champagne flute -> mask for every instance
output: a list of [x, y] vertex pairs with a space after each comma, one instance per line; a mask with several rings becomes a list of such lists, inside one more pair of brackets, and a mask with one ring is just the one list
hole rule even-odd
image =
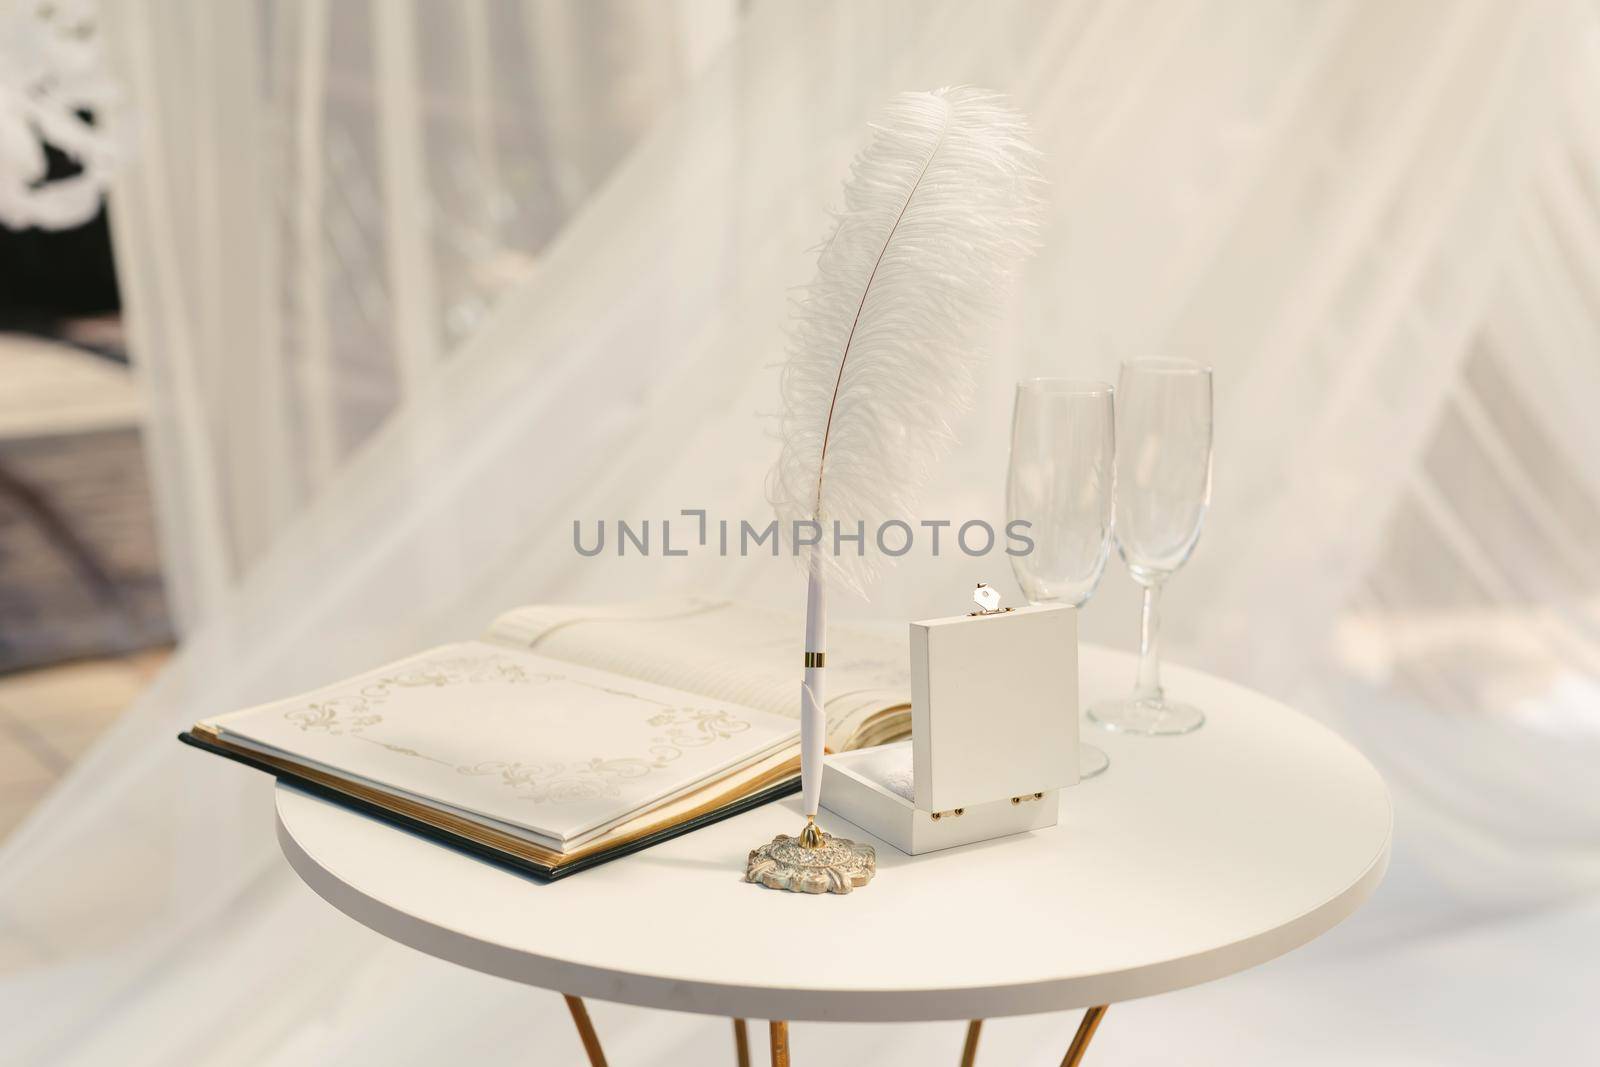
[[1164, 582], [1187, 560], [1197, 542], [1210, 497], [1213, 426], [1211, 368], [1170, 358], [1123, 362], [1118, 382], [1116, 544], [1135, 581], [1143, 587], [1142, 631], [1136, 688], [1130, 697], [1095, 703], [1089, 710], [1089, 718], [1107, 730], [1148, 735], [1183, 734], [1201, 727], [1205, 716], [1198, 708], [1166, 698], [1159, 674], [1159, 601]]
[[[1030, 604], [1058, 603], [1080, 608], [1096, 592], [1108, 555], [1113, 518], [1115, 437], [1112, 386], [1106, 382], [1042, 378], [1021, 381], [1016, 389], [1007, 490], [1007, 522], [1028, 521], [1033, 551], [1011, 557], [1014, 574]], [[1110, 760], [1101, 748], [1079, 743], [1079, 780], [1097, 776], [1107, 768]]]

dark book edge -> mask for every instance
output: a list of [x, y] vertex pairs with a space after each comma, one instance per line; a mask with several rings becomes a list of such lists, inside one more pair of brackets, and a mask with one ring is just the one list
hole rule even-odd
[[560, 866], [554, 866], [533, 862], [342, 792], [289, 771], [280, 770], [245, 754], [218, 746], [186, 730], [177, 735], [178, 740], [193, 747], [223, 757], [264, 772], [309, 793], [494, 864], [541, 881], [553, 881], [639, 851], [800, 791], [799, 777], [779, 783], [684, 822]]

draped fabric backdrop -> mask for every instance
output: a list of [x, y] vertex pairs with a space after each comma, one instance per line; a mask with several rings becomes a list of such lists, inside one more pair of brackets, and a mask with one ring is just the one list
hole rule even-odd
[[[1395, 791], [1398, 833], [1391, 877], [1369, 909], [1322, 941], [1254, 973], [1115, 1010], [1094, 1055], [1130, 1063], [1440, 1063], [1577, 1060], [1600, 1051], [1586, 1008], [1600, 990], [1591, 960], [1600, 924], [1600, 465], [1600, 6], [1591, 1], [1371, 3], [906, 3], [628, 5], [198, 0], [107, 9], [129, 159], [112, 203], [135, 357], [155, 406], [151, 440], [174, 595], [187, 635], [171, 666], [0, 852], [0, 1033], [24, 1062], [129, 1064], [576, 1061], [579, 1050], [558, 998], [429, 960], [346, 921], [297, 882], [276, 853], [268, 781], [178, 747], [171, 735], [202, 715], [284, 694], [477, 629], [515, 602], [709, 591], [798, 606], [800, 579], [786, 560], [577, 557], [571, 521], [659, 518], [702, 506], [715, 518], [761, 518], [788, 288], [801, 282], [863, 125], [894, 90], [968, 82], [1003, 88], [1032, 116], [1053, 188], [1047, 240], [1010, 312], [961, 446], [928, 497], [926, 516], [1000, 519], [1011, 383], [1022, 374], [1113, 375], [1120, 355], [1176, 351], [1214, 364], [1218, 402], [1214, 506], [1198, 550], [1167, 595], [1170, 656], [1265, 689], [1330, 722], [1373, 756]], [[594, 1010], [614, 1063], [718, 1062], [732, 1054], [719, 1022], [600, 1004]], [[855, 613], [901, 619], [950, 612], [977, 578], [1014, 588], [995, 560], [909, 555]], [[955, 1056], [960, 1026], [798, 1027], [802, 1058], [909, 1064]], [[1042, 1015], [986, 1028], [986, 1061], [1054, 1064], [1074, 1020]], [[1135, 597], [1117, 565], [1084, 617], [1089, 639], [1131, 645]], [[719, 936], [710, 914], [663, 916]]]

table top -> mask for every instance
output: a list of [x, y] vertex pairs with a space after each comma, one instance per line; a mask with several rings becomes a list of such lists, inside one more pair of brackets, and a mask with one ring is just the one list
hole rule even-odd
[[[1188, 736], [1147, 738], [1083, 729], [1112, 759], [1107, 773], [1062, 792], [1058, 827], [912, 858], [826, 811], [819, 820], [828, 830], [876, 845], [879, 871], [873, 883], [848, 895], [802, 896], [742, 882], [748, 850], [802, 825], [798, 797], [752, 811], [564, 880], [544, 884], [286, 786], [277, 787], [277, 835], [290, 864], [315, 891], [350, 916], [390, 938], [467, 967], [569, 994], [672, 1010], [788, 1020], [899, 1021], [996, 1017], [1111, 1003], [1194, 985], [1260, 964], [1315, 938], [1351, 914], [1377, 888], [1390, 857], [1391, 809], [1386, 787], [1366, 758], [1324, 726], [1253, 691], [1196, 671], [1165, 667], [1168, 693], [1205, 709], [1207, 725]], [[1079, 664], [1085, 701], [1132, 686], [1133, 657], [1086, 645]]]

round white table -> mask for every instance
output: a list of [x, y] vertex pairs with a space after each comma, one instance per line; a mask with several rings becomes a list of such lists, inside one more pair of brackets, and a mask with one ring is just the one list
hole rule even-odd
[[[873, 883], [848, 895], [797, 896], [742, 881], [749, 850], [802, 824], [797, 798], [765, 806], [564, 880], [537, 882], [284, 785], [277, 789], [277, 834], [288, 861], [311, 888], [350, 917], [399, 942], [464, 966], [566, 994], [593, 1063], [605, 1062], [580, 997], [734, 1017], [741, 1059], [747, 1054], [742, 1019], [880, 1021], [967, 1019], [1089, 1008], [1066, 1063], [1076, 1063], [1108, 1004], [1195, 985], [1260, 964], [1311, 940], [1343, 920], [1370, 896], [1384, 874], [1391, 848], [1391, 807], [1383, 780], [1362, 755], [1328, 729], [1259, 693], [1199, 672], [1170, 667], [1167, 691], [1204, 709], [1208, 722], [1189, 736], [1151, 738], [1083, 729], [1112, 759], [1107, 773], [1061, 793], [1060, 824], [1051, 829], [911, 858], [826, 811], [818, 820], [831, 831], [876, 845], [879, 871]], [[1135, 661], [1128, 655], [1084, 646], [1079, 663], [1084, 701], [1131, 686]], [[772, 1023], [775, 1062], [787, 1062], [787, 1023]], [[970, 1062], [979, 1031], [972, 1023], [965, 1062]]]

